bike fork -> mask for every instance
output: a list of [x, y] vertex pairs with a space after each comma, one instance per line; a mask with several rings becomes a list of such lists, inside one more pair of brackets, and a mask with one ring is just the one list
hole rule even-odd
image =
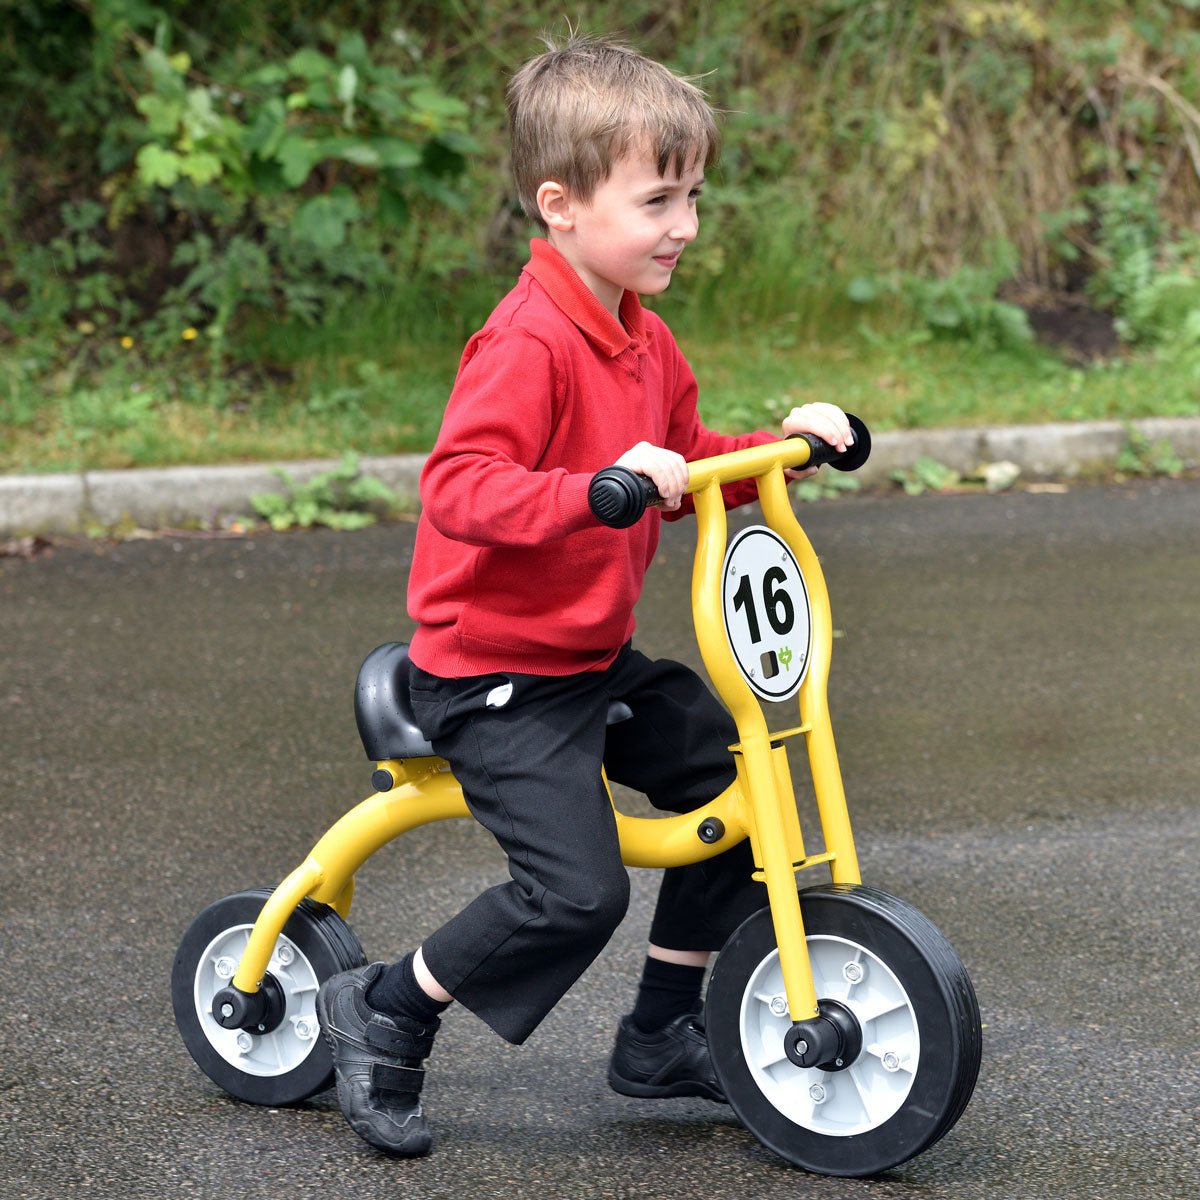
[[[839, 806], [836, 796], [817, 801], [827, 845], [825, 852], [810, 856], [806, 854], [785, 748], [779, 734], [767, 744], [756, 744], [753, 738], [738, 746], [739, 769], [758, 781], [748, 787], [752, 843], [759, 868], [754, 875], [766, 884], [784, 986], [784, 999], [793, 1024], [784, 1037], [784, 1052], [793, 1064], [802, 1068], [840, 1069], [859, 1032], [843, 1005], [823, 1003], [816, 994], [796, 879], [799, 871], [823, 863], [829, 863], [835, 883], [857, 883], [857, 864], [850, 841], [848, 857], [838, 858], [849, 835], [848, 821], [839, 822], [836, 817], [845, 811], [844, 798]], [[810, 743], [810, 752], [833, 750], [819, 739]], [[811, 732], [805, 727], [787, 733]]]

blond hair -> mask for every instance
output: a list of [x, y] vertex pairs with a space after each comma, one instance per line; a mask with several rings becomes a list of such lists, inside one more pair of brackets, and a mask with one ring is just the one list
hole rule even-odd
[[694, 160], [709, 168], [719, 155], [720, 139], [715, 117], [702, 91], [695, 84], [629, 47], [611, 40], [573, 35], [561, 47], [546, 39], [547, 51], [529, 61], [511, 79], [507, 92], [512, 161], [519, 199], [526, 214], [544, 228], [537, 202], [538, 187], [547, 180], [556, 181], [585, 204], [609, 175], [614, 165], [633, 149], [646, 147], [664, 176], [669, 166], [680, 176]]

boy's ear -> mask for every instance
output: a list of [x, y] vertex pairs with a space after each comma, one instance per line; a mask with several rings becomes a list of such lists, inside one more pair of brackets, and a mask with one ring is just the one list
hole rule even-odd
[[548, 228], [560, 232], [568, 232], [573, 228], [575, 221], [573, 208], [565, 187], [556, 181], [548, 180], [540, 185], [537, 192], [537, 199], [540, 215]]

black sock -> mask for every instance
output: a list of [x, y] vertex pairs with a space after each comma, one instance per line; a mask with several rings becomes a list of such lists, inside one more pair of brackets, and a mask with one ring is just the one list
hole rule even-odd
[[705, 967], [679, 964], [647, 957], [632, 1016], [634, 1024], [645, 1033], [657, 1032], [681, 1015], [698, 1012]]
[[366, 994], [368, 1005], [388, 1015], [398, 1015], [423, 1025], [435, 1024], [450, 1002], [440, 1002], [429, 997], [417, 982], [414, 967], [415, 952], [407, 955], [400, 961], [386, 968], [369, 988]]

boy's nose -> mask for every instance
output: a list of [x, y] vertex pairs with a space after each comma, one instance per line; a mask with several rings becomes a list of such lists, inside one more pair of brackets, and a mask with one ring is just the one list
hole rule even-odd
[[698, 215], [695, 209], [690, 207], [677, 217], [669, 236], [688, 243], [696, 237], [698, 230]]

